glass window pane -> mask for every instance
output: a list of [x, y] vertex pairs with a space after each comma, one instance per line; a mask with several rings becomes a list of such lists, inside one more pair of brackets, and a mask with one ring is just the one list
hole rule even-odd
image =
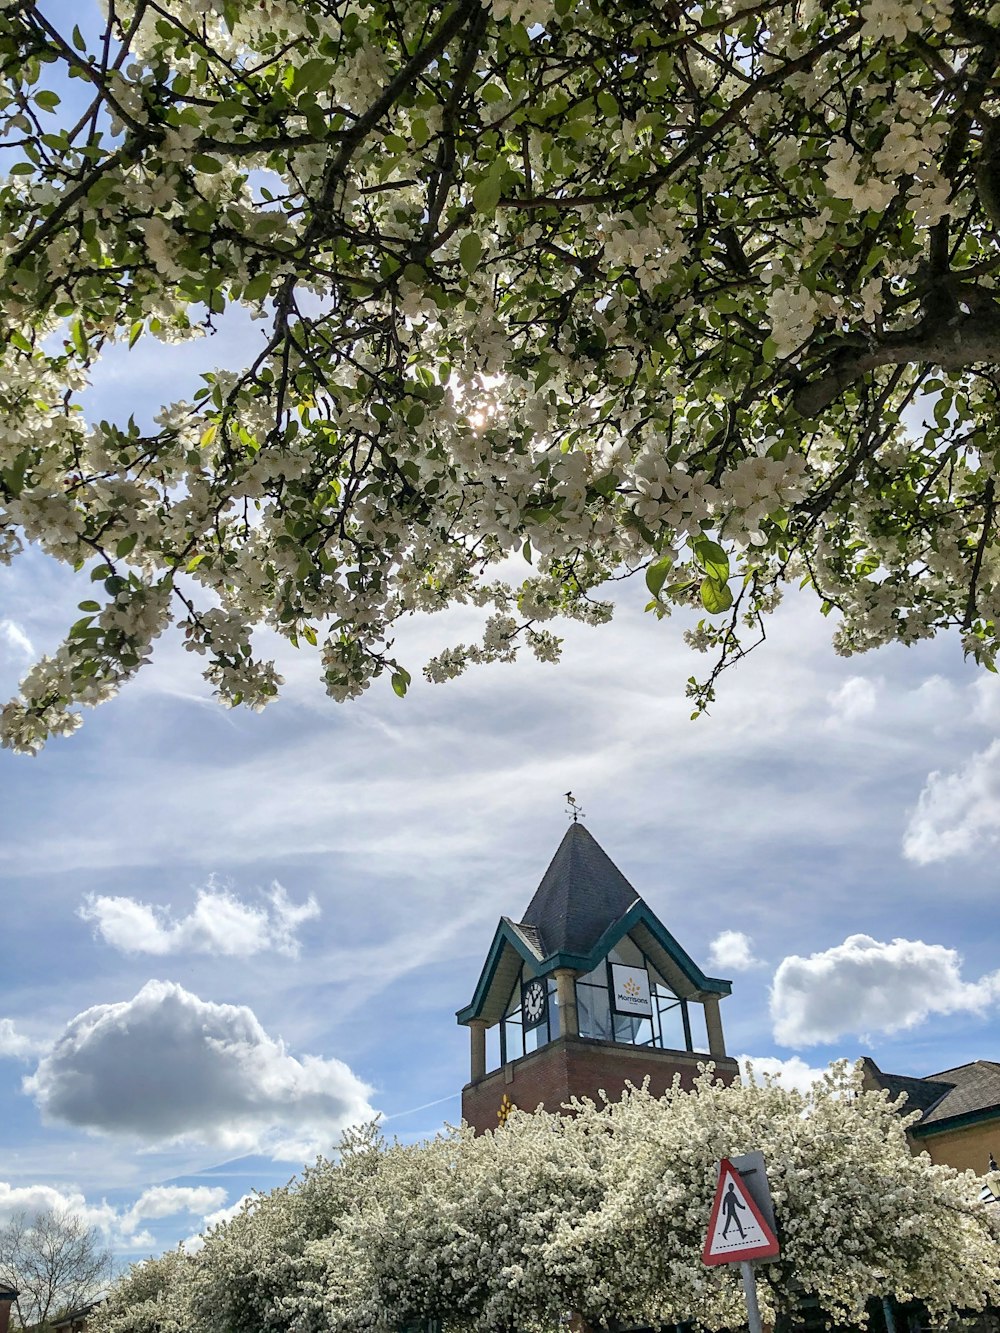
[[[684, 1030], [681, 1005], [677, 1002], [662, 1004], [660, 1008], [661, 1042], [664, 1049], [681, 1051], [686, 1050], [686, 1039]], [[691, 1006], [696, 1009], [701, 1006]]]
[[577, 1001], [580, 1031], [581, 1036], [606, 1040], [613, 1040], [610, 1006], [607, 988], [581, 984], [577, 984]]
[[704, 1008], [701, 1003], [694, 1001], [688, 1005], [693, 1050], [700, 1053], [709, 1053], [709, 1047]]
[[500, 1024], [496, 1024], [487, 1030], [486, 1037], [486, 1066], [488, 1072], [500, 1067]]

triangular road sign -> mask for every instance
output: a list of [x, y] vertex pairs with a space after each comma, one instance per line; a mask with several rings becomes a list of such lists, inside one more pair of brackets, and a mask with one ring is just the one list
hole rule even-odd
[[779, 1254], [778, 1241], [743, 1183], [736, 1169], [726, 1157], [720, 1163], [719, 1181], [713, 1204], [702, 1259], [707, 1266], [775, 1257]]

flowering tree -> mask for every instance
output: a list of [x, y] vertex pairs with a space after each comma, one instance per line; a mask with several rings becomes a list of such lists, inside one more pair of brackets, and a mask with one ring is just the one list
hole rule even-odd
[[760, 1147], [767, 1160], [782, 1247], [780, 1259], [758, 1266], [761, 1306], [768, 1321], [793, 1314], [803, 1295], [814, 1296], [828, 1318], [845, 1325], [863, 1324], [873, 1295], [919, 1301], [940, 1318], [1000, 1299], [996, 1252], [1000, 1231], [978, 1198], [979, 1180], [910, 1155], [901, 1118], [885, 1093], [862, 1092], [858, 1075], [839, 1069], [807, 1097], [775, 1085], [725, 1088], [707, 1072], [691, 1093], [677, 1089], [658, 1101], [640, 1090], [609, 1106], [578, 1105], [572, 1117], [516, 1111], [501, 1130], [478, 1137], [464, 1129], [419, 1145], [385, 1145], [373, 1132], [353, 1136], [339, 1162], [321, 1161], [290, 1187], [259, 1198], [231, 1221], [212, 1230], [198, 1254], [154, 1261], [127, 1274], [95, 1319], [96, 1333], [375, 1333], [435, 1318], [447, 1329], [555, 1330], [570, 1312], [593, 1330], [694, 1321], [707, 1329], [736, 1328], [743, 1322], [738, 1276], [728, 1268], [705, 1268], [701, 1255], [720, 1156]]
[[[58, 0], [0, 1], [0, 112], [8, 173], [0, 186], [0, 559], [34, 542], [93, 582], [62, 647], [31, 670], [0, 721], [4, 743], [25, 751], [78, 724], [78, 706], [106, 699], [148, 659], [152, 642], [173, 619], [224, 702], [263, 706], [281, 682], [251, 641], [258, 625], [316, 647], [329, 694], [345, 700], [385, 671], [401, 695], [411, 677], [392, 653], [392, 625], [403, 615], [465, 601], [487, 608], [483, 641], [446, 650], [423, 668], [436, 681], [527, 644], [543, 659], [559, 653], [550, 618], [607, 619], [601, 584], [643, 568], [653, 613], [694, 605], [705, 614], [687, 637], [716, 663], [690, 693], [703, 708], [721, 667], [747, 651], [790, 578], [811, 586], [838, 618], [836, 645], [845, 654], [958, 625], [965, 649], [992, 668], [998, 645], [1000, 562], [996, 518], [1000, 183], [1000, 17], [990, 0], [490, 0], [106, 0], [106, 30], [81, 33]], [[133, 420], [89, 420], [84, 391], [102, 352], [202, 336], [241, 314], [253, 322], [244, 363], [206, 372], [163, 408], [151, 433]]]

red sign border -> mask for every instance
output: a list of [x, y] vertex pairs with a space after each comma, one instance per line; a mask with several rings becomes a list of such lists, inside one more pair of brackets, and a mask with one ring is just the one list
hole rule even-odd
[[[729, 1158], [721, 1158], [719, 1179], [710, 1217], [701, 1261], [707, 1266], [715, 1266], [754, 1259], [775, 1258], [780, 1252], [779, 1243]], [[722, 1255], [710, 1255], [710, 1249], [723, 1199], [723, 1192], [728, 1178], [733, 1179], [759, 1227], [769, 1241], [766, 1247], [758, 1246], [729, 1251]]]

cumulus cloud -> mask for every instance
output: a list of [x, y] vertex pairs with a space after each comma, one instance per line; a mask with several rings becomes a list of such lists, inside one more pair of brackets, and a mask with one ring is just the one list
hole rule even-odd
[[751, 937], [741, 932], [733, 930], [724, 930], [710, 943], [709, 958], [709, 965], [724, 971], [738, 972], [751, 969], [762, 964], [754, 955]]
[[745, 1084], [750, 1082], [751, 1076], [759, 1084], [770, 1078], [777, 1080], [783, 1087], [797, 1090], [804, 1093], [825, 1076], [826, 1070], [810, 1067], [801, 1057], [795, 1056], [785, 1059], [777, 1057], [764, 1057], [741, 1055], [738, 1060], [742, 1080]]
[[19, 657], [30, 658], [35, 656], [35, 649], [30, 639], [21, 626], [9, 619], [3, 617], [0, 621], [0, 647], [8, 658]]
[[292, 1057], [280, 1040], [269, 1037], [250, 1008], [205, 1001], [174, 983], [152, 980], [130, 1001], [94, 1006], [73, 1019], [24, 1084], [47, 1119], [161, 1146], [182, 1142], [206, 1144], [233, 1152], [267, 1152], [277, 1159], [299, 1161], [331, 1147], [347, 1125], [371, 1118], [370, 1091], [341, 1060], [316, 1056]]
[[222, 1207], [227, 1197], [227, 1190], [222, 1187], [155, 1186], [145, 1190], [120, 1220], [120, 1231], [127, 1236], [137, 1232], [141, 1222], [173, 1217], [183, 1213], [193, 1214], [202, 1217], [207, 1223], [210, 1210], [216, 1210], [212, 1215], [227, 1211]]
[[919, 864], [927, 864], [958, 855], [965, 855], [997, 842], [1000, 835], [1000, 740], [995, 740], [988, 748], [973, 755], [966, 764], [953, 773], [933, 771], [929, 774], [904, 834], [903, 851], [907, 858]]
[[770, 1003], [775, 1041], [793, 1047], [833, 1041], [847, 1034], [890, 1033], [915, 1026], [933, 1014], [983, 1010], [1000, 992], [1000, 974], [994, 974], [972, 983], [962, 981], [960, 954], [947, 947], [899, 938], [885, 944], [861, 933], [848, 937], [844, 943], [805, 958], [794, 955], [785, 958], [775, 973]]
[[38, 1044], [24, 1034], [17, 1031], [12, 1020], [5, 1018], [0, 1020], [0, 1058], [8, 1058], [25, 1059], [39, 1053], [40, 1048]]
[[827, 696], [832, 711], [831, 721], [837, 723], [843, 722], [848, 723], [858, 721], [869, 716], [875, 711], [877, 694], [877, 688], [874, 682], [864, 677], [854, 676], [845, 681], [838, 690]]
[[111, 1233], [117, 1219], [116, 1210], [104, 1201], [98, 1205], [88, 1203], [83, 1193], [73, 1188], [61, 1189], [48, 1185], [15, 1186], [0, 1180], [0, 1226], [4, 1225], [19, 1213], [33, 1214], [50, 1210], [60, 1213], [68, 1213], [80, 1218], [88, 1225], [97, 1227], [106, 1235]]
[[47, 1185], [14, 1186], [0, 1181], [0, 1227], [18, 1213], [30, 1215], [50, 1210], [60, 1214], [69, 1214], [98, 1229], [106, 1240], [116, 1247], [135, 1250], [152, 1249], [158, 1244], [153, 1234], [141, 1225], [144, 1221], [165, 1219], [186, 1213], [201, 1217], [204, 1227], [235, 1212], [240, 1204], [228, 1209], [222, 1206], [228, 1195], [224, 1187], [193, 1187], [156, 1186], [146, 1189], [132, 1205], [122, 1210], [116, 1209], [104, 1200], [99, 1204], [89, 1203], [83, 1193], [72, 1187], [62, 1189]]
[[125, 953], [143, 953], [161, 956], [183, 952], [194, 952], [241, 957], [271, 950], [293, 957], [299, 955], [298, 927], [321, 914], [319, 906], [312, 894], [303, 904], [293, 904], [280, 884], [275, 883], [267, 895], [268, 905], [257, 907], [243, 901], [230, 891], [210, 885], [198, 892], [195, 905], [188, 915], [174, 921], [169, 910], [144, 903], [133, 898], [88, 894], [79, 910], [79, 916], [95, 925], [95, 932], [107, 943]]

